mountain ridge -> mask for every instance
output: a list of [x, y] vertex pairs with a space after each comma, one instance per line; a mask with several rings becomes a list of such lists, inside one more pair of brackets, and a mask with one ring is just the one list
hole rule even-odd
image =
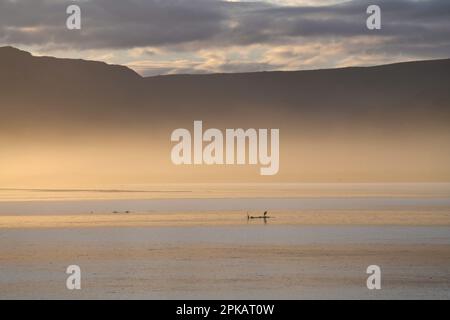
[[0, 46], [0, 59], [6, 55], [4, 54], [18, 54], [24, 57], [39, 59], [52, 59], [71, 62], [81, 62], [97, 64], [114, 68], [118, 67], [124, 70], [128, 70], [134, 73], [143, 79], [147, 79], [169, 77], [207, 77], [211, 76], [248, 75], [277, 74], [301, 73], [306, 73], [326, 71], [348, 71], [374, 69], [379, 68], [402, 67], [402, 66], [406, 67], [410, 65], [423, 65], [441, 63], [450, 63], [450, 58], [435, 59], [427, 60], [417, 60], [391, 63], [365, 66], [350, 66], [330, 68], [323, 68], [299, 70], [288, 70], [258, 71], [254, 72], [214, 73], [191, 74], [187, 73], [179, 74], [168, 74], [149, 76], [142, 76], [131, 68], [125, 65], [111, 64], [101, 61], [84, 59], [60, 58], [49, 56], [36, 56], [29, 52], [12, 46]]
[[[128, 68], [96, 62], [33, 56], [11, 49], [0, 50], [0, 176], [0, 180], [16, 184], [17, 179], [26, 179], [30, 175], [59, 182], [77, 180], [81, 182], [106, 180], [111, 183], [216, 181], [221, 182], [252, 181], [291, 182], [306, 181], [387, 182], [416, 181], [429, 182], [450, 181], [450, 59], [400, 63], [380, 66], [299, 71], [142, 77]], [[204, 129], [263, 128], [280, 130], [280, 173], [269, 180], [259, 177], [254, 167], [174, 166], [170, 160], [172, 131], [178, 128], [192, 129], [194, 120], [203, 120]]]
[[0, 48], [0, 107], [9, 114], [0, 121], [8, 126], [8, 119], [18, 121], [27, 113], [31, 122], [38, 113], [42, 120], [32, 125], [57, 125], [61, 123], [94, 123], [99, 126], [124, 122], [134, 126], [152, 123], [175, 123], [200, 119], [218, 123], [223, 122], [243, 126], [248, 122], [260, 125], [280, 125], [297, 120], [306, 125], [327, 122], [338, 127], [352, 125], [385, 127], [390, 122], [398, 124], [403, 122], [418, 123], [426, 121], [441, 122], [449, 118], [450, 92], [450, 59], [400, 63], [380, 66], [300, 71], [279, 71], [254, 73], [194, 75], [179, 75], [142, 77], [127, 67], [83, 60], [34, 57], [28, 53], [12, 47]]

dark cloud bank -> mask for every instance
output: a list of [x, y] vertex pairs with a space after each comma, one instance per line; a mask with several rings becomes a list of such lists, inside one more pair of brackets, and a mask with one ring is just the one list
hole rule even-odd
[[[285, 7], [259, 2], [227, 2], [212, 0], [160, 0], [95, 0], [75, 2], [56, 0], [0, 0], [0, 42], [4, 44], [51, 46], [76, 49], [123, 49], [148, 46], [158, 47], [187, 46], [191, 49], [237, 45], [264, 44], [287, 44], [296, 39], [348, 38], [368, 35], [370, 31], [365, 28], [366, 9], [369, 4], [377, 4], [381, 6], [383, 15], [383, 30], [372, 34], [384, 40], [368, 50], [390, 53], [402, 53], [441, 57], [449, 56], [450, 48], [450, 0], [434, 0], [424, 1], [402, 0], [352, 1], [338, 5], [310, 7]], [[77, 3], [81, 6], [83, 15], [83, 27], [81, 32], [70, 32], [65, 29], [65, 8], [72, 3]]]

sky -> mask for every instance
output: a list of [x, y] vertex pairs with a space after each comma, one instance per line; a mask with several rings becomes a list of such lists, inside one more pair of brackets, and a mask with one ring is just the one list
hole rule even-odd
[[[0, 45], [11, 45], [31, 52], [36, 55], [47, 55], [65, 58], [81, 58], [125, 65], [146, 76], [164, 74], [242, 72], [282, 70], [297, 70], [383, 64], [405, 61], [446, 58], [450, 57], [450, 0], [315, 0], [220, 1], [216, 0], [81, 0], [77, 1], [57, 0], [0, 0]], [[66, 7], [77, 3], [81, 9], [82, 30], [67, 30], [66, 25]], [[366, 26], [367, 7], [372, 4], [380, 5], [382, 15], [382, 30], [368, 30]]]

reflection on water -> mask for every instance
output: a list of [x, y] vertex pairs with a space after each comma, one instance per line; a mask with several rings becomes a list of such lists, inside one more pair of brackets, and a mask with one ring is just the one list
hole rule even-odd
[[54, 200], [122, 199], [162, 199], [185, 198], [240, 198], [269, 197], [273, 198], [324, 197], [450, 197], [450, 183], [277, 183], [265, 183], [263, 184], [159, 184], [137, 185], [115, 185], [101, 186], [94, 188], [79, 187], [75, 188], [8, 188], [1, 185], [0, 192], [0, 201]]
[[125, 245], [144, 246], [150, 243], [154, 244], [180, 246], [194, 244], [223, 245], [301, 245], [324, 244], [392, 244], [417, 245], [421, 244], [450, 245], [450, 227], [422, 227], [381, 226], [274, 226], [269, 226], [260, 228], [254, 226], [214, 227], [174, 227], [144, 228], [135, 227], [131, 228], [105, 228], [91, 229], [87, 228], [55, 229], [5, 230], [1, 236], [3, 248], [7, 247], [19, 238], [21, 242], [30, 241], [38, 241], [55, 243], [75, 243], [79, 246], [88, 245], [108, 245], [112, 247]]
[[277, 210], [370, 210], [397, 209], [405, 209], [412, 208], [416, 209], [433, 207], [438, 208], [445, 208], [450, 207], [450, 198], [408, 198], [374, 197], [365, 198], [361, 197], [353, 198], [247, 198], [225, 199], [161, 199], [135, 200], [131, 199], [117, 200], [83, 200], [49, 201], [7, 201], [0, 202], [0, 214], [7, 215], [37, 214], [41, 215], [50, 214], [70, 214], [91, 213], [133, 212], [137, 213], [191, 211], [252, 211]]

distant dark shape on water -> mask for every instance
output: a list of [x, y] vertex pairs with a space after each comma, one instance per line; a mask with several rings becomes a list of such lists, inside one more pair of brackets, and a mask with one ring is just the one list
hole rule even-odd
[[267, 223], [267, 219], [270, 219], [274, 217], [272, 217], [267, 215], [268, 213], [268, 211], [265, 211], [262, 216], [250, 216], [247, 212], [247, 220], [250, 221], [248, 220], [260, 219], [264, 220], [264, 223]]

